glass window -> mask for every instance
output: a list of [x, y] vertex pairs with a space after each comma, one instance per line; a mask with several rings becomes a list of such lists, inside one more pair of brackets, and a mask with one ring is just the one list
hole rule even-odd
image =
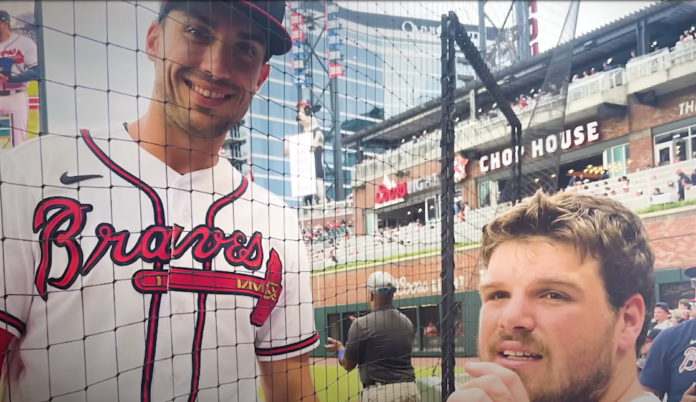
[[266, 138], [261, 138], [252, 136], [251, 141], [251, 146], [250, 151], [255, 154], [267, 155], [269, 151], [269, 143], [270, 141]]
[[478, 203], [479, 207], [491, 206], [490, 182], [484, 182], [478, 184]]
[[270, 173], [280, 175], [290, 175], [289, 163], [283, 161], [273, 160], [268, 160], [268, 168]]
[[691, 159], [696, 159], [696, 135], [694, 135], [691, 139], [691, 148], [690, 153], [691, 151]]
[[340, 314], [329, 314], [327, 317], [327, 327], [326, 331], [328, 337], [335, 339], [340, 339]]
[[441, 331], [440, 323], [439, 310], [438, 306], [422, 306], [419, 310], [421, 328], [421, 332], [423, 335], [423, 351], [436, 351], [440, 349], [440, 329]]
[[628, 156], [628, 143], [623, 145], [617, 146], [604, 151], [603, 153], [604, 167], [607, 171], [610, 177], [621, 177], [627, 174], [627, 167], [630, 162]]
[[674, 150], [675, 162], [683, 161], [687, 160], [688, 156], [688, 152], [689, 140], [688, 138], [680, 138], [674, 140]]

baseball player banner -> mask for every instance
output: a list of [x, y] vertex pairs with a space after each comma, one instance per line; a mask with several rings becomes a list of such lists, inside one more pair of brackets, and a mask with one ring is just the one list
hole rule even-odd
[[286, 141], [287, 154], [289, 158], [291, 179], [291, 193], [292, 197], [302, 197], [308, 195], [313, 195], [316, 193], [315, 178], [315, 161], [314, 155], [310, 151], [312, 144], [312, 132], [305, 132], [301, 134], [285, 137]]
[[35, 3], [31, 1], [2, 1], [0, 5], [0, 146], [4, 149], [15, 147], [37, 135], [40, 131], [38, 78], [39, 74], [36, 28], [34, 24], [34, 15]]

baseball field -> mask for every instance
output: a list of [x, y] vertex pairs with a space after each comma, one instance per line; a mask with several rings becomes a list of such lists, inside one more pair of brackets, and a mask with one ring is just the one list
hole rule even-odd
[[[360, 402], [360, 392], [362, 388], [357, 369], [347, 374], [343, 368], [339, 367], [333, 359], [315, 359], [312, 366], [313, 379], [318, 396], [321, 402]], [[416, 376], [418, 378], [433, 376], [440, 376], [441, 373], [439, 360], [435, 359], [414, 359], [414, 365], [419, 363], [422, 365], [415, 366]], [[455, 373], [463, 373], [464, 369], [458, 364], [459, 367], [455, 368]], [[468, 359], [460, 359], [463, 361]]]

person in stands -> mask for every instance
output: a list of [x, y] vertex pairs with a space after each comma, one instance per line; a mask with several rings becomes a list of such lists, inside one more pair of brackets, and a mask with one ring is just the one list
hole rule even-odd
[[[696, 320], [689, 320], [671, 328], [663, 330], [653, 342], [640, 375], [639, 380], [645, 389], [655, 394], [661, 399], [667, 396], [666, 402], [696, 402], [696, 346]], [[687, 277], [692, 278], [692, 287], [696, 278], [696, 267], [690, 267], [683, 272]]]

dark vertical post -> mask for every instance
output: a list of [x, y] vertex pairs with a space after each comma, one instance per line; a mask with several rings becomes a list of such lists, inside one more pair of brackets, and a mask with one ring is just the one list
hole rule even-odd
[[455, 389], [454, 368], [454, 324], [452, 312], [454, 299], [454, 175], [454, 128], [452, 118], [456, 72], [455, 48], [452, 30], [447, 16], [443, 15], [441, 20], [442, 26], [441, 47], [442, 45], [441, 60], [442, 75], [441, 80], [442, 87], [441, 148], [441, 269], [442, 292], [441, 311], [442, 323], [441, 327], [442, 341], [441, 347], [442, 357], [442, 402], [445, 402]]
[[39, 96], [39, 135], [43, 135], [49, 132], [48, 127], [48, 114], [46, 78], [46, 63], [44, 49], [44, 32], [42, 8], [42, 1], [34, 1], [34, 22], [37, 32], [37, 44], [38, 54], [39, 76], [38, 84]]
[[343, 201], [345, 197], [342, 160], [342, 136], [340, 128], [340, 112], [338, 92], [337, 78], [331, 78], [330, 81], [331, 106], [332, 110], [332, 126], [334, 141], [333, 147], [334, 185], [335, 190], [334, 197], [335, 201]]
[[640, 18], [636, 23], [637, 45], [637, 52], [636, 56], [641, 56], [650, 53], [650, 45], [647, 30], [645, 18]]

